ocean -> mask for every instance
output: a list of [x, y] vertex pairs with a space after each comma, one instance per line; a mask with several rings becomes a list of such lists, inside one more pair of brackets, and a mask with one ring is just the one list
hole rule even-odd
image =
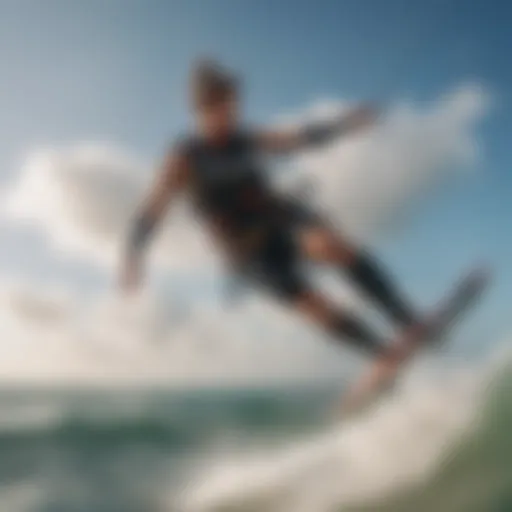
[[152, 389], [3, 389], [0, 393], [0, 512], [310, 512], [373, 511], [504, 512], [512, 510], [512, 365], [499, 361], [479, 370], [458, 368], [440, 372], [417, 372], [404, 379], [390, 395], [360, 415], [342, 422], [334, 415], [341, 390], [331, 385], [320, 388], [180, 390]]

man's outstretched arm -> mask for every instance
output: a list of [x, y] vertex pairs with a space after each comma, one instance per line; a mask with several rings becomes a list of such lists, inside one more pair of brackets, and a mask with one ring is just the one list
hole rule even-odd
[[263, 150], [279, 153], [284, 153], [321, 145], [330, 141], [340, 136], [351, 134], [368, 127], [374, 124], [378, 116], [378, 110], [372, 106], [364, 105], [360, 105], [330, 121], [318, 122], [309, 124], [295, 128], [279, 130], [264, 130], [257, 134], [258, 143]]
[[164, 216], [173, 198], [188, 183], [188, 167], [185, 157], [178, 151], [168, 153], [165, 159], [160, 172], [148, 195], [136, 214], [129, 233], [127, 244], [123, 257], [121, 272], [121, 285], [123, 289], [128, 290], [135, 288], [139, 285], [143, 254], [146, 247], [155, 229]]

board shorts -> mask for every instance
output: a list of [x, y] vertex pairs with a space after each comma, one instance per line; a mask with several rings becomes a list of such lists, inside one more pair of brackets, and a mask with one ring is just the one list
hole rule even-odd
[[245, 265], [242, 271], [246, 282], [279, 299], [290, 302], [310, 291], [310, 287], [302, 267], [302, 257], [297, 235], [300, 229], [309, 226], [316, 225], [320, 222], [320, 218], [306, 206], [292, 199], [284, 198], [280, 206], [281, 211], [280, 222], [266, 233], [264, 240]]
[[281, 300], [291, 301], [308, 291], [309, 287], [303, 274], [301, 267], [300, 251], [297, 242], [291, 233], [283, 230], [277, 230], [271, 233], [267, 233], [265, 240], [243, 268], [243, 276], [247, 284], [255, 285], [259, 289]]

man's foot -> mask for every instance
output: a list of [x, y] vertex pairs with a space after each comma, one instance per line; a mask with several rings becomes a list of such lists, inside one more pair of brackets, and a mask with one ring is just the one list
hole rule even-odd
[[484, 268], [480, 268], [473, 272], [456, 287], [456, 293], [440, 304], [433, 313], [409, 326], [399, 335], [395, 345], [398, 350], [416, 349], [419, 344], [424, 344], [430, 346], [436, 346], [445, 338], [460, 312], [465, 310], [480, 294], [483, 290], [490, 277], [488, 270]]
[[389, 347], [389, 356], [391, 360], [395, 361], [395, 364], [399, 364], [406, 359], [417, 349], [418, 345], [422, 344], [431, 339], [434, 329], [432, 319], [426, 318], [410, 325], [398, 335]]
[[404, 330], [381, 356], [374, 360], [369, 369], [357, 383], [347, 393], [343, 406], [343, 412], [350, 412], [371, 400], [373, 396], [394, 383], [401, 367], [421, 349], [424, 344], [438, 343], [440, 338], [444, 338], [451, 327], [459, 320], [461, 315], [477, 301], [489, 281], [489, 273], [478, 269], [465, 275], [434, 311], [423, 319], [405, 328]]

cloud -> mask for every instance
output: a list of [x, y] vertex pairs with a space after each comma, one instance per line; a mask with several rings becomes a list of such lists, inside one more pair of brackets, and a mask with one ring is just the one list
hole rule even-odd
[[[14, 184], [6, 190], [3, 212], [6, 217], [37, 230], [45, 236], [48, 243], [59, 253], [104, 265], [111, 266], [116, 262], [134, 212], [150, 185], [153, 173], [129, 154], [110, 146], [98, 144], [79, 144], [66, 148], [44, 148], [29, 154]], [[178, 204], [172, 219], [162, 231], [156, 253], [159, 262], [165, 266], [180, 265], [184, 267], [196, 266], [204, 259], [199, 256], [205, 253], [205, 236], [193, 223], [183, 204]]]
[[259, 385], [292, 381], [314, 381], [339, 375], [346, 362], [336, 348], [318, 338], [318, 333], [297, 322], [286, 313], [261, 302], [253, 301], [242, 310], [230, 311], [213, 304], [203, 304], [184, 315], [181, 307], [164, 298], [147, 295], [128, 301], [113, 296], [95, 297], [89, 303], [76, 292], [11, 282], [3, 285], [0, 300], [0, 327], [9, 343], [0, 343], [0, 381], [71, 383], [99, 385], [144, 384], [190, 386], [205, 384], [232, 385]]
[[[130, 383], [161, 383], [188, 386], [214, 382], [220, 384], [261, 384], [299, 379], [316, 380], [345, 374], [353, 361], [348, 352], [324, 342], [317, 331], [286, 312], [255, 298], [231, 311], [215, 304], [196, 304], [189, 312], [167, 298], [147, 295], [125, 302], [114, 296], [93, 297], [90, 301], [67, 289], [54, 289], [34, 283], [3, 283], [0, 294], [0, 327], [7, 343], [0, 343], [0, 380], [64, 381], [97, 384]], [[477, 87], [462, 87], [421, 108], [406, 104], [393, 106], [377, 128], [356, 137], [337, 141], [322, 150], [306, 152], [294, 160], [278, 185], [288, 190], [307, 180], [314, 182], [311, 201], [357, 238], [373, 238], [395, 224], [396, 217], [443, 181], [474, 162], [478, 155], [475, 132], [476, 124], [486, 110], [487, 96]], [[116, 259], [131, 216], [152, 178], [153, 171], [122, 150], [99, 144], [79, 144], [65, 148], [48, 148], [30, 153], [15, 180], [6, 191], [3, 213], [10, 219], [41, 232], [58, 254], [112, 266]], [[206, 237], [182, 203], [163, 225], [154, 254], [161, 267], [185, 269], [214, 268], [218, 263]], [[330, 116], [347, 105], [326, 101], [301, 114], [302, 119]], [[345, 288], [328, 291], [353, 307], [362, 307]]]
[[[465, 86], [451, 92], [434, 103], [422, 108], [407, 104], [398, 104], [392, 107], [377, 128], [359, 136], [336, 141], [327, 148], [302, 154], [291, 163], [284, 185], [291, 188], [306, 180], [313, 184], [312, 202], [333, 216], [333, 220], [358, 237], [371, 237], [390, 224], [404, 208], [414, 203], [420, 195], [474, 160], [476, 154], [475, 125], [485, 111], [488, 100], [483, 90], [475, 86]], [[48, 148], [30, 153], [16, 178], [6, 192], [4, 214], [43, 233], [51, 246], [61, 254], [90, 259], [102, 264], [112, 264], [116, 259], [134, 209], [148, 187], [154, 172], [124, 151], [101, 144], [79, 144], [65, 148]], [[168, 267], [193, 269], [210, 264], [218, 264], [207, 237], [192, 219], [185, 206], [179, 204], [161, 230], [155, 254], [159, 262]], [[331, 100], [317, 105], [299, 115], [300, 120], [330, 116], [347, 105]]]
[[[475, 127], [487, 109], [488, 98], [482, 89], [475, 86], [464, 86], [449, 93], [434, 103], [422, 108], [403, 103], [392, 108], [378, 126], [370, 132], [356, 137], [338, 141], [319, 151], [312, 151], [301, 156], [295, 164], [298, 168], [299, 180], [312, 183], [313, 189], [310, 198], [320, 208], [326, 211], [337, 224], [359, 238], [369, 239], [386, 232], [387, 228], [394, 227], [406, 208], [410, 208], [440, 184], [473, 163], [478, 155]], [[323, 117], [337, 107], [331, 104], [312, 111], [316, 117]], [[336, 108], [341, 109], [346, 108], [341, 104]]]

